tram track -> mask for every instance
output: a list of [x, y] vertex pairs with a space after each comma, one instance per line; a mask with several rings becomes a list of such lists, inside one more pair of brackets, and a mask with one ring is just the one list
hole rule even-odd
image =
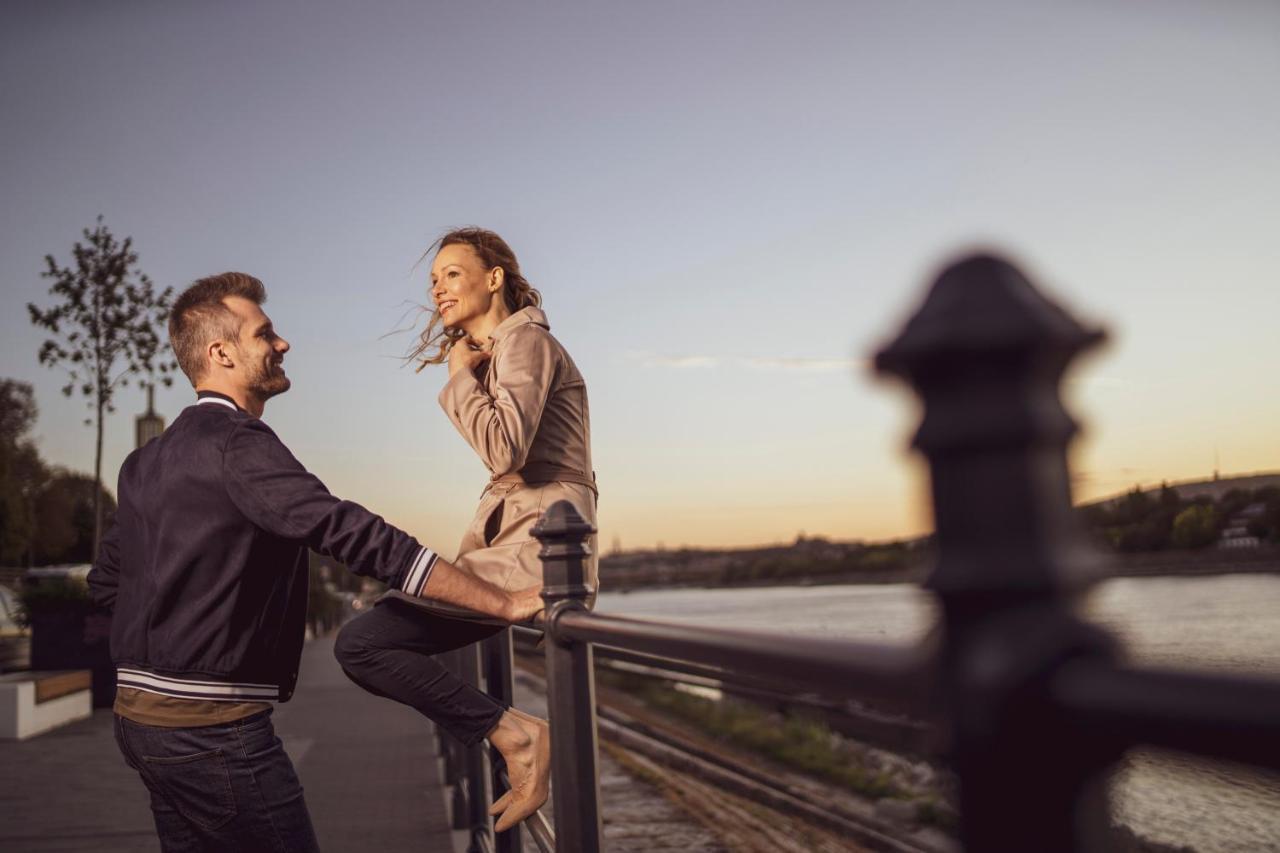
[[[852, 808], [850, 796], [823, 796], [820, 791], [828, 787], [815, 782], [800, 788], [782, 775], [751, 764], [696, 739], [619, 691], [603, 688], [598, 691], [598, 729], [605, 746], [625, 766], [663, 788], [698, 820], [724, 834], [734, 850], [858, 851], [865, 850], [893, 853], [955, 853], [959, 845], [937, 830], [896, 826], [878, 817], [869, 800], [863, 808]], [[517, 656], [516, 678], [530, 690], [546, 692], [538, 658]], [[761, 808], [770, 816], [761, 819]]]

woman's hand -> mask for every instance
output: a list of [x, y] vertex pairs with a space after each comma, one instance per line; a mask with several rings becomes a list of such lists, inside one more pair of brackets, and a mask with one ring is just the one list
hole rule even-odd
[[482, 363], [493, 356], [490, 347], [478, 345], [470, 336], [465, 336], [456, 341], [449, 351], [449, 373], [450, 379], [462, 370], [473, 371]]

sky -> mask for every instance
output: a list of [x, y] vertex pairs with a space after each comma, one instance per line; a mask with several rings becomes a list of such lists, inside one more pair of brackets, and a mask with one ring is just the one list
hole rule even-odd
[[[478, 223], [506, 237], [588, 384], [603, 548], [764, 545], [805, 535], [876, 541], [929, 530], [927, 470], [907, 447], [920, 411], [905, 388], [873, 378], [867, 362], [902, 326], [944, 264], [977, 246], [1002, 252], [1085, 323], [1105, 327], [1111, 343], [1073, 368], [1063, 394], [1085, 429], [1071, 451], [1076, 499], [1088, 500], [1151, 482], [1280, 469], [1280, 396], [1275, 392], [1280, 353], [1280, 4], [1269, 2], [749, 2], [544, 3], [48, 2], [8, 3], [0, 33], [0, 375], [34, 384], [40, 413], [35, 436], [48, 461], [90, 472], [94, 447], [85, 400], [60, 396], [61, 375], [36, 363], [43, 333], [28, 321], [25, 304], [50, 305], [43, 255], [67, 262], [72, 245], [100, 213], [113, 233], [132, 236], [141, 268], [162, 288], [233, 268], [263, 278], [274, 325], [293, 345], [286, 362], [294, 389], [269, 403], [265, 420], [334, 493], [362, 503], [446, 554], [460, 539], [488, 475], [435, 402], [446, 370], [405, 367], [413, 305], [426, 301], [425, 248], [448, 227]], [[145, 400], [129, 387], [107, 425], [103, 476], [113, 484]], [[171, 421], [193, 396], [188, 386], [159, 390], [157, 409]]]

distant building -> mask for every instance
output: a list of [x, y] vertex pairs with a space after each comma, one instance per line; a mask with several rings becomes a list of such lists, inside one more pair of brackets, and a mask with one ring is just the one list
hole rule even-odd
[[1257, 536], [1251, 534], [1248, 529], [1251, 522], [1261, 517], [1267, 511], [1264, 503], [1254, 503], [1247, 506], [1229, 520], [1219, 539], [1218, 547], [1224, 549], [1248, 549], [1261, 547], [1261, 539]]
[[165, 420], [154, 411], [154, 385], [147, 385], [147, 411], [143, 414], [136, 417], [135, 421], [136, 447], [140, 448], [148, 442], [162, 433], [165, 427]]

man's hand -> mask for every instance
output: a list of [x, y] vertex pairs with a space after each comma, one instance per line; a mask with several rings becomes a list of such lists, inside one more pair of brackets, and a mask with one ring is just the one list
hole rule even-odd
[[542, 585], [538, 585], [515, 591], [509, 592], [510, 604], [508, 613], [505, 617], [509, 622], [541, 621], [540, 615], [545, 605], [541, 597]]
[[449, 351], [449, 374], [450, 378], [463, 370], [473, 371], [483, 362], [492, 356], [490, 347], [483, 347], [479, 345], [468, 335], [455, 342]]

